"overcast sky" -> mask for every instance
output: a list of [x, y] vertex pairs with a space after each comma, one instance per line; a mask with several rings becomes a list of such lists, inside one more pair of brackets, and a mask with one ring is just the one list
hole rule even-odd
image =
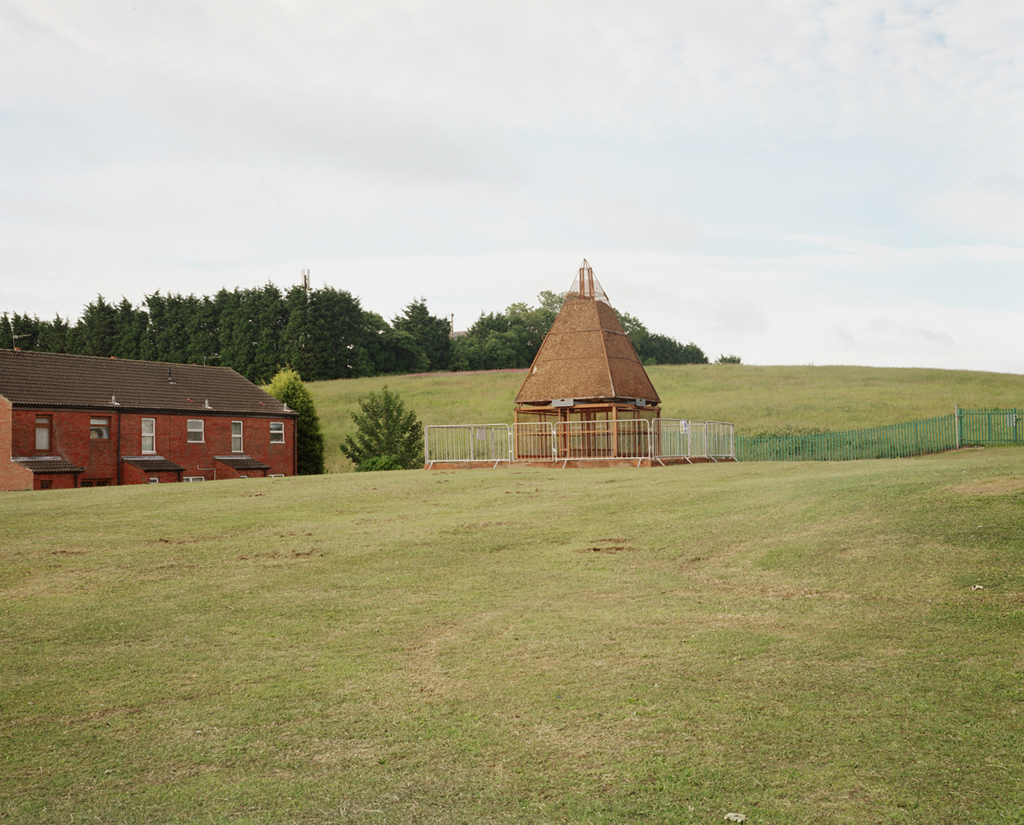
[[1019, 0], [917, 2], [782, 0], [631, 2], [473, 2], [133, 0], [0, 0], [0, 311], [75, 318], [96, 295], [140, 305], [154, 291], [202, 295], [271, 282], [286, 290], [309, 268], [313, 285], [349, 290], [367, 308], [392, 319], [416, 296], [463, 330], [484, 312], [569, 287], [584, 256], [615, 307], [639, 317], [650, 329], [753, 364], [845, 364], [942, 367], [1024, 373], [1024, 4]]

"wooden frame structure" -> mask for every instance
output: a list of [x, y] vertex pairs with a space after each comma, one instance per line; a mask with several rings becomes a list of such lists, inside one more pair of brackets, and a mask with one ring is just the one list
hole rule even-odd
[[618, 440], [622, 428], [615, 424], [603, 426], [599, 423], [646, 420], [649, 424], [661, 417], [660, 399], [630, 341], [585, 258], [576, 279], [537, 354], [515, 400], [515, 424], [557, 424], [561, 422], [580, 422], [579, 435], [583, 442], [573, 448], [587, 458], [615, 460], [632, 454], [632, 449], [621, 449]]

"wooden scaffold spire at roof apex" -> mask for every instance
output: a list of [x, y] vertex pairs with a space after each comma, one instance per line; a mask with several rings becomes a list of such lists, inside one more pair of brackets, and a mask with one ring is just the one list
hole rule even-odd
[[588, 262], [584, 259], [572, 288], [567, 292], [559, 313], [545, 337], [516, 398], [515, 423], [578, 421], [654, 420], [660, 416], [660, 399]]
[[577, 283], [567, 296], [576, 299], [588, 299], [600, 301], [610, 305], [608, 298], [594, 277], [593, 269], [584, 258], [578, 274]]

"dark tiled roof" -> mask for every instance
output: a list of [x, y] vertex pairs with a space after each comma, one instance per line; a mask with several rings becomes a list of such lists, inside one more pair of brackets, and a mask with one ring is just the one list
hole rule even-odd
[[13, 461], [35, 473], [43, 474], [48, 473], [82, 473], [86, 468], [77, 466], [60, 456], [43, 456], [41, 457], [11, 457]]
[[15, 405], [98, 409], [151, 410], [238, 413], [288, 417], [295, 413], [284, 410], [284, 405], [233, 370], [226, 367], [174, 364], [36, 352], [0, 350], [0, 393]]
[[270, 466], [245, 455], [239, 456], [215, 456], [215, 460], [235, 470], [269, 470]]
[[144, 471], [153, 472], [180, 472], [185, 470], [185, 468], [172, 461], [161, 456], [143, 456], [139, 457], [131, 456], [121, 457], [124, 462]]

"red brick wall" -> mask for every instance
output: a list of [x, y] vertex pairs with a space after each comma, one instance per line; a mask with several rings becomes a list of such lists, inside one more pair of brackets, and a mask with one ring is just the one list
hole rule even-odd
[[0, 490], [32, 489], [33, 474], [28, 470], [10, 461], [13, 432], [13, 426], [12, 405], [4, 397], [0, 395]]
[[140, 469], [126, 463], [123, 465], [122, 476], [122, 484], [149, 484], [152, 477], [158, 479], [158, 483], [175, 483], [179, 481], [179, 475], [184, 475], [174, 471], [149, 471]]
[[[183, 476], [202, 476], [210, 480], [264, 475], [264, 471], [236, 471], [213, 459], [218, 455], [232, 455], [231, 421], [242, 421], [243, 440], [241, 453], [270, 466], [266, 474], [294, 475], [295, 419], [285, 418], [285, 444], [270, 444], [270, 421], [280, 419], [204, 414], [199, 411], [189, 414], [169, 414], [110, 411], [20, 409], [8, 414], [7, 428], [10, 433], [10, 450], [2, 459], [11, 456], [59, 455], [86, 470], [80, 476], [80, 480], [105, 481], [110, 484], [147, 483], [151, 475], [119, 461], [119, 456], [142, 456], [142, 418], [155, 418], [155, 453], [186, 467]], [[40, 452], [35, 451], [36, 415], [52, 415], [50, 451]], [[90, 418], [104, 417], [109, 419], [109, 440], [90, 439]], [[187, 423], [190, 418], [204, 420], [204, 442], [188, 442]], [[69, 478], [73, 484], [74, 475], [52, 476], [54, 488]], [[177, 480], [177, 473], [161, 475], [161, 483]], [[2, 426], [0, 422], [0, 447], [4, 447]]]
[[44, 485], [49, 484], [45, 489], [71, 489], [75, 487], [77, 477], [75, 473], [41, 474], [34, 474], [33, 485], [33, 489], [39, 490], [44, 489]]

